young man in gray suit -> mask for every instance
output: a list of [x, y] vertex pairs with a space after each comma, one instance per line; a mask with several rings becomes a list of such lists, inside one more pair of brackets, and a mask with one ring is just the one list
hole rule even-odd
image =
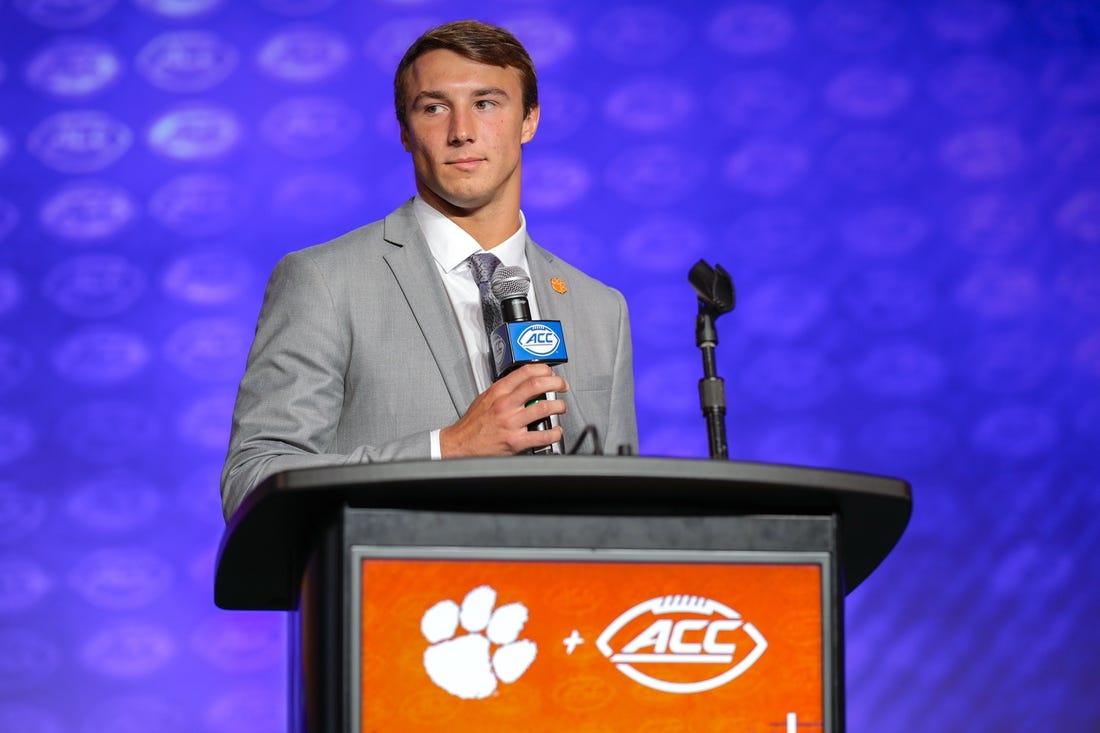
[[[510, 455], [553, 444], [573, 444], [590, 424], [612, 452], [622, 445], [637, 451], [631, 344], [626, 304], [620, 294], [551, 255], [528, 238], [520, 204], [522, 146], [533, 138], [540, 120], [535, 72], [527, 51], [508, 31], [469, 20], [434, 28], [412, 44], [395, 74], [395, 103], [403, 143], [413, 162], [418, 195], [385, 218], [330, 242], [286, 255], [269, 281], [234, 413], [229, 450], [222, 477], [223, 510], [228, 519], [251, 489], [268, 476], [286, 469], [394, 460]], [[473, 259], [488, 250], [505, 265], [520, 266], [530, 274], [533, 316], [561, 321], [571, 361], [553, 370], [545, 365], [526, 365], [494, 382]], [[528, 432], [528, 424], [551, 417], [554, 428]]]

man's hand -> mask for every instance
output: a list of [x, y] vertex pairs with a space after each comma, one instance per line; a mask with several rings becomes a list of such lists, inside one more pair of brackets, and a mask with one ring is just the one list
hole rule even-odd
[[544, 447], [562, 439], [561, 427], [541, 431], [527, 431], [528, 424], [566, 411], [565, 402], [555, 399], [548, 399], [526, 406], [532, 399], [549, 392], [568, 392], [568, 384], [545, 364], [528, 364], [514, 371], [496, 382], [474, 400], [465, 413], [456, 423], [439, 431], [440, 449], [443, 458], [475, 456], [513, 455], [532, 448]]

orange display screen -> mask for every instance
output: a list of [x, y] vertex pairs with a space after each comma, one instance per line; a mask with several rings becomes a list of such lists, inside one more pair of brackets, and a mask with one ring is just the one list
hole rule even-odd
[[822, 566], [818, 563], [722, 563], [398, 559], [367, 557], [360, 562], [361, 731], [500, 731], [592, 733], [623, 731], [661, 733], [780, 733], [823, 730], [823, 651]]

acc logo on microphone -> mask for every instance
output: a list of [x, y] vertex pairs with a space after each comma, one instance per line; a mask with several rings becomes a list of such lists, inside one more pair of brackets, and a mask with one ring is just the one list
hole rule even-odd
[[503, 363], [504, 358], [506, 353], [507, 345], [499, 332], [495, 332], [491, 335], [490, 342], [494, 363], [499, 369]]
[[767, 649], [767, 641], [754, 625], [743, 620], [740, 614], [724, 604], [708, 598], [688, 595], [673, 595], [653, 598], [638, 604], [615, 619], [598, 637], [596, 644], [599, 651], [625, 675], [645, 686], [663, 692], [685, 694], [712, 690], [729, 682], [746, 672]]
[[560, 343], [560, 339], [553, 329], [543, 324], [534, 324], [522, 330], [515, 342], [522, 349], [535, 356], [546, 356], [556, 351]]

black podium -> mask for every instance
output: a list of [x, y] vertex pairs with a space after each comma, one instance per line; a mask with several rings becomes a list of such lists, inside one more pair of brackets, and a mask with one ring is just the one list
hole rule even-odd
[[290, 730], [315, 732], [397, 730], [634, 730], [679, 724], [692, 731], [844, 731], [843, 597], [871, 573], [899, 540], [911, 513], [910, 490], [904, 481], [870, 475], [751, 463], [648, 458], [559, 456], [374, 464], [293, 471], [273, 476], [248, 496], [225, 530], [218, 558], [214, 600], [223, 609], [292, 610]]

